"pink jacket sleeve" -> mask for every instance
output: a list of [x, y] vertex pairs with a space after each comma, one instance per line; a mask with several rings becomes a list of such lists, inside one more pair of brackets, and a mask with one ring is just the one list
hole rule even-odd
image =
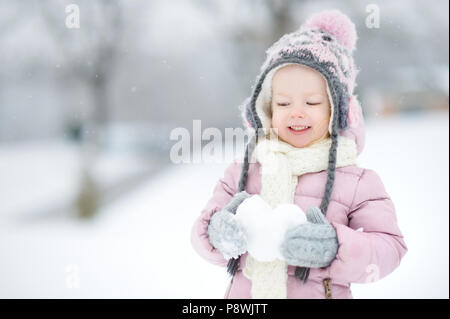
[[[365, 169], [359, 180], [351, 207], [348, 215], [349, 221], [349, 226], [333, 222], [331, 223], [336, 229], [339, 245], [337, 256], [328, 268], [329, 276], [335, 281], [345, 283], [364, 283], [377, 281], [388, 275], [396, 268], [407, 251], [407, 247], [397, 223], [394, 205], [380, 178], [373, 170]], [[363, 231], [356, 231], [361, 227]]]
[[212, 246], [209, 241], [208, 231], [208, 227], [211, 216], [229, 203], [237, 192], [238, 180], [240, 173], [240, 164], [235, 161], [230, 165], [228, 166], [222, 178], [217, 183], [213, 191], [213, 194], [192, 227], [191, 236], [191, 243], [194, 249], [201, 257], [214, 264], [222, 266], [226, 266], [228, 262], [217, 249]]

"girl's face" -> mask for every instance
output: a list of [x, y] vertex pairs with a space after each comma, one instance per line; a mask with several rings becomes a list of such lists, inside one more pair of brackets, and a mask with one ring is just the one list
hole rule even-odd
[[281, 68], [277, 70], [273, 77], [272, 84], [272, 100], [271, 104], [272, 114], [272, 120], [271, 127], [278, 129], [278, 137], [285, 142], [290, 144], [295, 147], [305, 147], [311, 144], [329, 136], [328, 127], [331, 114], [325, 79], [320, 73], [309, 67], [298, 64], [293, 64]]

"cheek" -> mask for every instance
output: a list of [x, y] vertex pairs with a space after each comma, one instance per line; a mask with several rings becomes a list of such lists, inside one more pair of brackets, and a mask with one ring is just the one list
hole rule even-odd
[[328, 130], [328, 126], [330, 118], [330, 111], [326, 109], [321, 109], [323, 110], [317, 110], [314, 112], [312, 112], [311, 117], [313, 121], [315, 127], [320, 134], [327, 130]]
[[272, 127], [277, 128], [279, 128], [283, 126], [284, 120], [284, 116], [283, 112], [278, 111], [274, 111], [273, 113], [272, 111]]

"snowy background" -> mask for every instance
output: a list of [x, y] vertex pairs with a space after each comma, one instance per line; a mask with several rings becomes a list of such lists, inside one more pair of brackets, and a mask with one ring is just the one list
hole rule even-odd
[[[226, 156], [210, 162], [175, 164], [168, 157], [174, 141], [169, 138], [174, 128], [186, 128], [187, 132], [193, 132], [193, 120], [201, 119], [201, 128], [238, 128], [242, 123], [237, 106], [248, 96], [268, 46], [285, 33], [294, 31], [308, 15], [319, 10], [337, 8], [349, 15], [355, 23], [359, 35], [355, 60], [360, 70], [356, 92], [362, 103], [366, 124], [366, 146], [359, 158], [359, 166], [373, 169], [379, 174], [396, 207], [398, 222], [409, 250], [398, 268], [387, 277], [376, 283], [352, 285], [354, 298], [449, 298], [449, 195], [449, 129], [448, 2], [439, 0], [440, 5], [430, 6], [424, 1], [298, 1], [294, 0], [230, 1], [183, 0], [77, 1], [8, 1], [0, 2], [0, 210], [0, 298], [222, 298], [230, 279], [223, 268], [208, 263], [196, 254], [190, 243], [191, 227], [211, 196], [215, 185], [232, 159]], [[80, 29], [67, 29], [65, 5], [76, 3], [80, 9]], [[366, 27], [367, 7], [372, 3], [380, 8], [380, 28]], [[234, 146], [228, 141], [224, 141], [227, 151]]]
[[[57, 215], [16, 219], [3, 214], [0, 232], [0, 296], [10, 298], [96, 298], [222, 298], [229, 280], [224, 268], [209, 264], [198, 256], [190, 245], [191, 226], [212, 194], [212, 190], [229, 162], [201, 164], [182, 164], [170, 166], [119, 199], [105, 206], [93, 221], [76, 221], [62, 211]], [[449, 209], [448, 194], [449, 189], [448, 168], [449, 154], [448, 117], [441, 114], [420, 114], [412, 116], [391, 118], [367, 123], [367, 143], [359, 159], [359, 166], [373, 169], [379, 173], [395, 205], [400, 226], [409, 249], [400, 266], [392, 274], [375, 283], [351, 285], [355, 298], [448, 298]], [[25, 207], [21, 199], [25, 197], [30, 204], [44, 206], [51, 192], [63, 196], [68, 196], [74, 185], [73, 177], [63, 172], [77, 161], [61, 151], [62, 145], [55, 141], [54, 145], [31, 145], [18, 150], [1, 149], [0, 156], [2, 179], [0, 183], [0, 193], [9, 195], [0, 201], [0, 212], [11, 211], [11, 207]], [[24, 171], [21, 161], [13, 161], [14, 157], [41, 162], [39, 169]], [[44, 163], [50, 152], [53, 163]], [[64, 181], [55, 186], [55, 180]], [[49, 150], [44, 155], [41, 148]]]

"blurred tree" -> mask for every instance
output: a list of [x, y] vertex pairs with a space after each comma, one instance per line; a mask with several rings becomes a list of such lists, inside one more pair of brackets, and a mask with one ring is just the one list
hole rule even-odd
[[62, 53], [64, 69], [60, 74], [60, 80], [69, 86], [76, 83], [84, 86], [89, 95], [91, 109], [87, 114], [87, 118], [81, 119], [84, 129], [81, 140], [82, 168], [80, 193], [77, 200], [77, 206], [80, 217], [89, 217], [93, 215], [100, 202], [101, 193], [92, 175], [92, 170], [100, 145], [100, 139], [102, 130], [109, 121], [110, 107], [110, 102], [108, 98], [110, 94], [110, 83], [117, 61], [123, 27], [122, 20], [122, 8], [119, 1], [107, 0], [100, 0], [96, 1], [79, 1], [80, 13], [80, 28], [68, 28], [65, 24], [66, 13], [64, 8], [72, 2], [68, 1], [52, 1], [40, 2], [40, 9], [49, 30]]
[[64, 4], [68, 5], [72, 1], [52, 1], [40, 2], [40, 8], [49, 31], [54, 37], [56, 43], [62, 53], [64, 69], [60, 76], [63, 82], [79, 81], [89, 90], [92, 101], [92, 108], [88, 120], [94, 126], [107, 124], [109, 117], [108, 85], [114, 71], [120, 47], [123, 28], [122, 19], [122, 8], [119, 1], [111, 0], [99, 0], [97, 1], [82, 1], [80, 5], [80, 13], [81, 27], [72, 29], [66, 27], [65, 23]]

